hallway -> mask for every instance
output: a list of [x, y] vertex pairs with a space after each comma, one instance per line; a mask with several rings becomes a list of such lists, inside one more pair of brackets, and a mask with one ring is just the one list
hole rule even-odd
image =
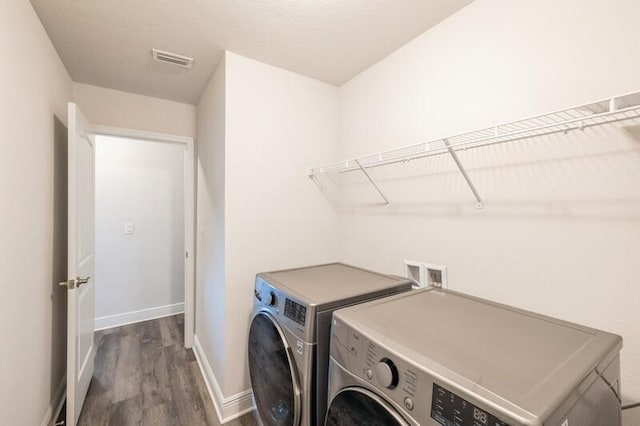
[[[117, 425], [121, 426], [136, 425], [219, 425], [218, 418], [192, 350], [186, 350], [183, 345], [183, 327], [184, 317], [182, 314], [96, 332], [97, 351], [94, 374], [78, 424], [85, 426]], [[227, 424], [233, 426], [248, 426], [257, 424], [252, 412]]]

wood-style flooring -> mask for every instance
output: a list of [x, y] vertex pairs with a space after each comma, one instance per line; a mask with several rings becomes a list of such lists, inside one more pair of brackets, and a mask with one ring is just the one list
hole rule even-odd
[[[80, 416], [79, 425], [88, 426], [115, 425], [119, 426], [140, 425], [195, 425], [219, 425], [219, 421], [193, 352], [183, 347], [183, 314], [106, 330], [96, 334], [97, 350], [94, 375]], [[226, 424], [232, 426], [252, 426], [257, 424], [253, 412]]]

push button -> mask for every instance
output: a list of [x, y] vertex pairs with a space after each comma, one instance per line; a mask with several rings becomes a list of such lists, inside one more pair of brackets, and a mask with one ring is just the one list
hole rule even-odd
[[348, 337], [348, 348], [351, 353], [356, 356], [358, 355], [360, 347], [360, 338], [359, 334], [354, 331], [350, 331]]
[[414, 405], [413, 400], [409, 397], [405, 397], [404, 400], [404, 404], [407, 409], [411, 411], [412, 409], [413, 411]]
[[371, 369], [367, 368], [365, 371], [365, 377], [369, 380], [371, 380], [373, 377], [373, 373]]

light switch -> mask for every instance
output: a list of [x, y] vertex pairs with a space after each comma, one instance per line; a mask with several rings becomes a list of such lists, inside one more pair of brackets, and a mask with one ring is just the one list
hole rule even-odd
[[126, 235], [130, 235], [134, 234], [135, 229], [134, 224], [133, 222], [126, 222], [124, 228], [124, 232]]

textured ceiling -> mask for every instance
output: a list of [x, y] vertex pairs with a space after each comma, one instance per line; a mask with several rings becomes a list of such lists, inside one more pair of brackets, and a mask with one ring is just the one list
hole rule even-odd
[[[195, 104], [224, 49], [333, 84], [340, 85], [472, 1], [470, 0], [135, 0], [30, 0], [74, 81]], [[196, 58], [193, 69], [186, 69], [152, 61], [151, 47]]]

